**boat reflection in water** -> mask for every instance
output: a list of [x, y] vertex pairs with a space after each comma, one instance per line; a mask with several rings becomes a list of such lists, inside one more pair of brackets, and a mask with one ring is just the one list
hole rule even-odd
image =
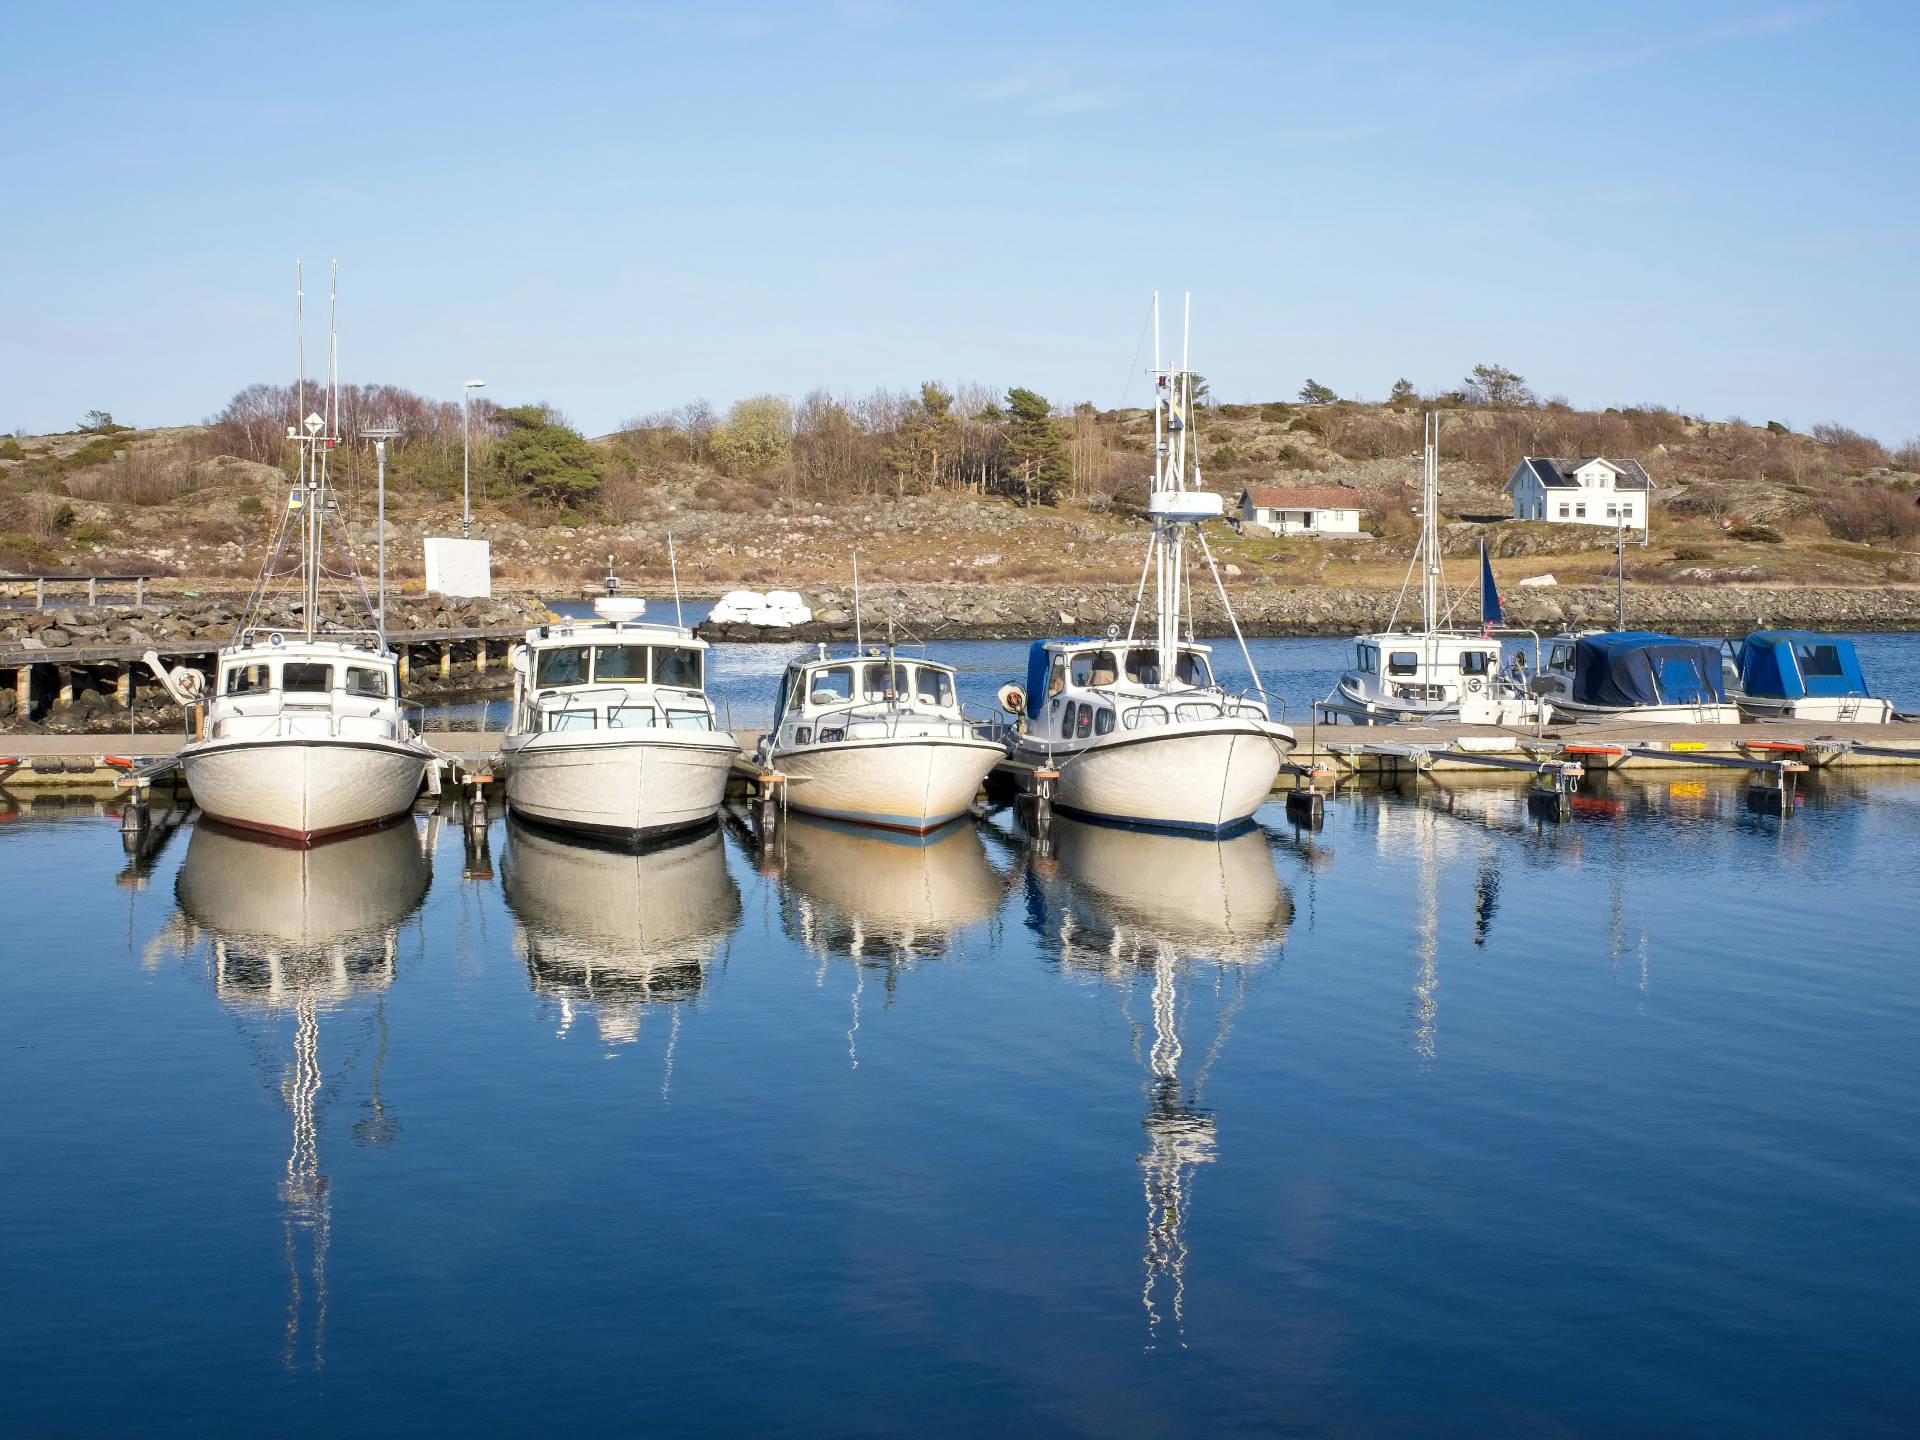
[[[1202, 1098], [1209, 1070], [1221, 1052], [1246, 991], [1251, 968], [1278, 952], [1293, 914], [1292, 901], [1276, 872], [1268, 836], [1258, 829], [1223, 840], [1108, 827], [1055, 817], [1049, 858], [1036, 860], [1030, 871], [1029, 921], [1065, 968], [1122, 988], [1129, 996], [1150, 978], [1152, 1044], [1146, 1056], [1146, 1152], [1138, 1157], [1148, 1218], [1142, 1299], [1152, 1345], [1161, 1341], [1163, 1303], [1170, 1310], [1175, 1339], [1184, 1347], [1185, 1230], [1197, 1168], [1217, 1159], [1216, 1120]], [[1180, 1027], [1196, 995], [1212, 991], [1214, 1036], [1198, 1063], [1190, 1063]]]
[[827, 960], [838, 957], [854, 962], [854, 985], [850, 996], [849, 1059], [856, 1068], [860, 1007], [869, 971], [879, 971], [890, 1004], [898, 974], [923, 959], [940, 959], [954, 953], [960, 932], [995, 915], [1009, 884], [990, 859], [982, 835], [972, 820], [962, 819], [920, 836], [794, 813], [777, 830], [761, 867], [782, 879], [779, 898], [784, 928], [792, 939], [820, 961], [816, 980], [824, 985]]
[[290, 1369], [307, 1358], [316, 1370], [323, 1364], [328, 1308], [327, 1263], [330, 1234], [330, 1187], [319, 1152], [323, 1076], [319, 1018], [371, 998], [379, 1038], [362, 1119], [354, 1127], [356, 1142], [389, 1145], [400, 1128], [387, 1112], [378, 1087], [388, 1039], [383, 995], [395, 977], [398, 931], [423, 903], [432, 875], [419, 833], [410, 821], [308, 848], [293, 848], [245, 837], [202, 817], [195, 826], [174, 888], [179, 911], [157, 943], [204, 959], [218, 999], [235, 1013], [275, 1031], [284, 1016], [294, 1019], [292, 1051], [279, 1088], [291, 1119], [291, 1145], [279, 1191], [289, 1282], [283, 1361]]
[[505, 899], [516, 921], [515, 946], [535, 992], [559, 1001], [561, 1035], [568, 1033], [579, 1009], [591, 1012], [601, 1040], [612, 1046], [636, 1041], [647, 1006], [693, 1000], [704, 985], [706, 968], [738, 926], [742, 911], [739, 890], [727, 867], [723, 837], [714, 823], [689, 836], [637, 847], [598, 844], [578, 836], [565, 837], [514, 819], [501, 869]]

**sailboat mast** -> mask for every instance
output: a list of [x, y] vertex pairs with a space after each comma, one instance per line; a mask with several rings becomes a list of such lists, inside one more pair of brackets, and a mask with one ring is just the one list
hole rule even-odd
[[1425, 424], [1423, 464], [1422, 517], [1422, 630], [1429, 633], [1435, 628], [1438, 603], [1439, 552], [1437, 516], [1439, 415], [1428, 411]]

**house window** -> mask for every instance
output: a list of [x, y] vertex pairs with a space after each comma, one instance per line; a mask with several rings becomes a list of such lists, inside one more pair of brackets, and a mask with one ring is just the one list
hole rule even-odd
[[1609, 503], [1606, 508], [1606, 518], [1614, 519], [1618, 518], [1618, 514], [1617, 507], [1613, 504]]
[[1559, 519], [1567, 519], [1570, 515], [1568, 503], [1562, 502], [1559, 506]]
[[1620, 511], [1621, 517], [1628, 520], [1633, 518], [1633, 505], [1629, 502], [1621, 504]]
[[1586, 506], [1584, 502], [1576, 503], [1575, 510], [1575, 518], [1584, 518], [1586, 514]]

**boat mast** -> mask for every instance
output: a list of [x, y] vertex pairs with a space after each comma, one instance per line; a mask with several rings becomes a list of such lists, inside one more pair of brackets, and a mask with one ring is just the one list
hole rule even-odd
[[1439, 553], [1437, 513], [1438, 473], [1438, 440], [1439, 418], [1437, 412], [1428, 412], [1425, 419], [1422, 502], [1422, 631], [1430, 634], [1435, 628], [1438, 609]]

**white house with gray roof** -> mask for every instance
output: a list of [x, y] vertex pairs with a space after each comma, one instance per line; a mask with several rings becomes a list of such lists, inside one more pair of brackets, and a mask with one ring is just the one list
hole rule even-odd
[[1648, 474], [1637, 461], [1594, 458], [1525, 457], [1503, 487], [1513, 498], [1513, 519], [1639, 529], [1646, 530], [1653, 488]]

